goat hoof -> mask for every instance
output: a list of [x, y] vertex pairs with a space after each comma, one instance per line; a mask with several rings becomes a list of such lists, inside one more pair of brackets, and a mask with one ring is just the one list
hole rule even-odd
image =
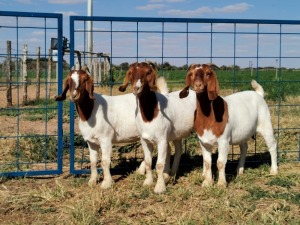
[[217, 185], [218, 187], [225, 188], [227, 187], [227, 182], [218, 182]]
[[154, 191], [154, 192], [158, 194], [162, 193], [166, 191], [166, 186], [164, 185], [156, 185]]
[[213, 186], [213, 181], [211, 180], [212, 181], [204, 180], [202, 184], [202, 187], [209, 187]]
[[151, 179], [145, 179], [143, 183], [143, 186], [149, 186], [153, 184], [153, 180]]
[[96, 186], [96, 182], [97, 184], [96, 179], [90, 179], [88, 183], [89, 188], [90, 187], [92, 187]]
[[136, 170], [137, 174], [144, 175], [145, 175], [146, 168], [145, 167], [145, 162], [143, 161], [140, 165], [138, 169]]
[[171, 176], [167, 173], [164, 173], [163, 175], [165, 182], [169, 181], [170, 177]]
[[276, 169], [277, 170], [271, 169], [270, 174], [271, 175], [277, 175], [278, 174], [278, 170]]
[[243, 175], [244, 173], [244, 168], [239, 168], [237, 172], [238, 175]]
[[112, 181], [102, 181], [101, 185], [101, 189], [107, 189], [111, 187], [112, 185]]

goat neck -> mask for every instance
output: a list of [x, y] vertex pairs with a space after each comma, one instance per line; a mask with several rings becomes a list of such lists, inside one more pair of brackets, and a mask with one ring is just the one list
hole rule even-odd
[[226, 125], [228, 121], [228, 107], [226, 102], [222, 97], [218, 96], [217, 97], [216, 99], [212, 100], [209, 99], [207, 91], [203, 91], [202, 93], [197, 93], [197, 104], [195, 120], [194, 127], [200, 137], [204, 134], [204, 130], [211, 130], [216, 137], [218, 137], [222, 135], [225, 129]]
[[158, 108], [158, 101], [156, 95], [156, 93], [150, 89], [150, 87], [148, 83], [145, 83], [143, 89], [140, 93], [137, 94], [138, 102], [141, 113], [142, 118], [144, 122], [150, 122], [156, 117], [157, 117], [159, 109]]
[[86, 91], [85, 93], [79, 100], [75, 102], [77, 112], [81, 121], [87, 121], [90, 117], [92, 114], [92, 113], [94, 106], [94, 100], [90, 98], [88, 93]]

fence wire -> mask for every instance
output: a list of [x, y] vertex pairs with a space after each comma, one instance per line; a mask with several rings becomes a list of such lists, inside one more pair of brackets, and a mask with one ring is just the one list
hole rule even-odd
[[[216, 19], [153, 18], [98, 17], [70, 16], [70, 47], [71, 51], [70, 60], [71, 66], [78, 62], [78, 58], [71, 52], [76, 51], [88, 52], [92, 47], [88, 44], [89, 34], [93, 35], [92, 50], [94, 55], [104, 53], [110, 57], [110, 66], [109, 77], [98, 79], [97, 84], [110, 86], [108, 94], [117, 95], [115, 86], [122, 82], [129, 64], [138, 61], [152, 61], [159, 67], [159, 75], [166, 77], [171, 90], [177, 90], [183, 87], [187, 68], [190, 64], [213, 62], [221, 68], [217, 73], [221, 88], [221, 92], [223, 96], [239, 91], [252, 89], [250, 83], [252, 79], [257, 80], [263, 87], [267, 95], [265, 96], [270, 109], [275, 136], [277, 140], [279, 161], [289, 160], [300, 161], [299, 137], [300, 125], [300, 102], [299, 95], [300, 69], [299, 65], [300, 53], [300, 21], [260, 20]], [[253, 161], [263, 161], [268, 159], [267, 147], [261, 137], [257, 135], [256, 140], [250, 140], [246, 163]], [[85, 162], [88, 162], [88, 152], [86, 147], [72, 145], [71, 150], [71, 157], [75, 160], [71, 164], [71, 173], [85, 173]], [[201, 154], [195, 135], [192, 139], [185, 140], [185, 152], [192, 155]], [[93, 71], [94, 67], [92, 62], [96, 58], [91, 54], [85, 54], [82, 59]], [[229, 158], [234, 163], [239, 156], [239, 150], [233, 145]], [[71, 117], [71, 137], [77, 134], [73, 123], [76, 112]], [[87, 25], [91, 21], [93, 25], [89, 31]], [[103, 94], [107, 94], [107, 90], [99, 89]], [[71, 106], [71, 114], [75, 107]], [[115, 158], [120, 159], [119, 154]]]

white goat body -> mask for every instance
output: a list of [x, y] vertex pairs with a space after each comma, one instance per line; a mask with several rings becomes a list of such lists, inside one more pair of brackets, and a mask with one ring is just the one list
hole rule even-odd
[[[187, 137], [193, 129], [194, 119], [194, 113], [196, 109], [196, 96], [194, 91], [190, 91], [190, 96], [184, 99], [179, 99], [179, 91], [173, 92], [166, 94], [167, 90], [166, 82], [162, 79], [157, 82], [155, 70], [153, 64], [145, 63], [136, 63], [131, 65], [126, 74], [125, 80], [126, 82], [118, 89], [122, 91], [128, 86], [127, 82], [131, 81], [134, 91], [137, 96], [136, 125], [141, 137], [141, 142], [144, 152], [144, 159], [146, 166], [146, 178], [143, 185], [149, 185], [153, 183], [152, 170], [152, 145], [156, 144], [157, 146], [158, 156], [156, 165], [157, 181], [154, 191], [156, 193], [161, 193], [165, 191], [166, 187], [164, 177], [164, 173], [167, 168], [166, 163], [168, 160], [168, 142], [173, 141], [175, 148], [175, 155], [171, 173], [172, 175], [177, 171], [181, 153], [182, 138]], [[161, 93], [156, 92], [157, 88], [161, 90]]]
[[78, 123], [80, 132], [84, 139], [87, 143], [89, 148], [91, 167], [91, 176], [89, 182], [89, 186], [95, 185], [97, 180], [97, 166], [99, 146], [101, 147], [102, 155], [101, 165], [102, 165], [104, 179], [101, 184], [101, 188], [105, 189], [111, 187], [112, 183], [112, 178], [110, 172], [110, 168], [112, 149], [112, 144], [117, 143], [125, 143], [139, 140], [139, 134], [135, 124], [136, 97], [132, 94], [128, 94], [117, 96], [109, 96], [93, 93], [93, 79], [83, 70], [72, 70], [65, 80], [64, 85], [64, 89], [63, 94], [55, 98], [58, 101], [62, 101], [66, 99], [66, 94], [69, 89], [70, 95], [70, 100], [74, 102], [79, 116], [79, 121]]
[[141, 137], [141, 141], [144, 152], [144, 160], [146, 164], [146, 180], [144, 181], [144, 185], [149, 185], [153, 183], [153, 179], [151, 170], [152, 164], [152, 158], [151, 154], [152, 150], [151, 145], [158, 145], [158, 157], [156, 165], [157, 175], [158, 173], [157, 183], [154, 189], [155, 193], [163, 193], [166, 189], [165, 182], [163, 176], [163, 171], [165, 167], [165, 162], [167, 159], [167, 145], [169, 141], [173, 141], [175, 148], [175, 155], [171, 173], [173, 176], [177, 171], [180, 158], [177, 154], [181, 154], [181, 145], [182, 139], [190, 135], [193, 129], [194, 119], [194, 112], [196, 108], [195, 93], [191, 90], [189, 97], [182, 99], [179, 98], [179, 90], [165, 95], [156, 92], [155, 94], [158, 102], [158, 114], [151, 122], [145, 122], [143, 118], [140, 106], [138, 108], [136, 118], [136, 125]]
[[197, 132], [202, 150], [204, 164], [203, 173], [205, 179], [202, 186], [210, 186], [213, 182], [211, 168], [211, 158], [212, 148], [215, 144], [218, 148], [218, 156], [217, 165], [219, 172], [219, 176], [218, 185], [222, 186], [226, 186], [225, 169], [229, 148], [229, 144], [240, 144], [241, 155], [238, 167], [238, 175], [243, 173], [247, 149], [247, 141], [257, 132], [261, 134], [265, 140], [271, 156], [271, 174], [277, 174], [277, 152], [269, 110], [267, 104], [263, 98], [264, 92], [262, 87], [253, 80], [252, 86], [256, 91], [245, 91], [233, 94], [223, 98], [219, 96], [219, 87], [215, 73], [209, 65], [194, 65], [190, 66], [186, 81], [187, 85], [185, 89], [180, 93], [181, 97], [185, 97], [188, 93], [187, 91], [189, 86], [193, 86], [197, 96], [197, 109], [195, 121], [195, 129]]

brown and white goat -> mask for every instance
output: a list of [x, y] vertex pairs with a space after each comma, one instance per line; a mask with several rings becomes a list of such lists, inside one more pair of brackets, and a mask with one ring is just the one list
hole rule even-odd
[[271, 174], [277, 174], [277, 151], [268, 107], [263, 97], [264, 92], [262, 88], [256, 81], [252, 80], [252, 86], [255, 91], [245, 91], [233, 94], [223, 98], [219, 94], [219, 85], [215, 71], [208, 64], [194, 64], [189, 67], [186, 77], [186, 87], [180, 92], [180, 97], [185, 99], [189, 94], [189, 88], [193, 87], [197, 97], [197, 107], [194, 127], [197, 133], [202, 150], [204, 164], [203, 169], [203, 174], [205, 178], [202, 186], [208, 186], [213, 184], [211, 168], [211, 161], [212, 147], [217, 144], [218, 150], [218, 156], [217, 165], [219, 172], [219, 176], [218, 185], [222, 186], [226, 186], [225, 169], [229, 148], [229, 144], [238, 144], [240, 147], [241, 155], [238, 167], [238, 175], [243, 173], [246, 154], [248, 146], [247, 141], [257, 132], [262, 135], [268, 147], [271, 157]]
[[117, 96], [107, 96], [94, 93], [94, 86], [92, 77], [84, 70], [72, 70], [65, 79], [64, 84], [64, 89], [61, 95], [56, 97], [56, 101], [62, 101], [66, 99], [66, 95], [69, 90], [70, 96], [70, 100], [75, 104], [79, 119], [78, 125], [81, 134], [88, 145], [91, 165], [91, 176], [88, 184], [91, 186], [95, 185], [97, 180], [97, 164], [99, 147], [101, 147], [102, 155], [101, 165], [102, 165], [104, 179], [101, 184], [101, 188], [105, 189], [111, 187], [112, 183], [112, 178], [110, 172], [110, 168], [112, 149], [112, 143], [125, 143], [139, 140], [139, 133], [136, 127], [135, 122], [136, 97], [132, 94], [128, 94]]
[[[135, 117], [136, 121], [136, 125], [141, 137], [141, 142], [144, 152], [144, 159], [146, 166], [146, 178], [143, 185], [149, 185], [153, 183], [152, 170], [151, 172], [152, 160], [152, 145], [156, 144], [158, 151], [158, 157], [156, 165], [157, 181], [154, 191], [156, 193], [161, 193], [165, 191], [166, 187], [164, 177], [164, 171], [167, 169], [165, 164], [168, 153], [168, 142], [173, 141], [175, 148], [175, 155], [173, 164], [171, 174], [175, 174], [178, 168], [181, 152], [182, 138], [187, 137], [193, 129], [194, 113], [196, 109], [196, 98], [195, 93], [191, 90], [189, 97], [182, 99], [179, 98], [179, 91], [167, 93], [166, 86], [166, 82], [160, 77], [157, 81], [156, 72], [156, 66], [152, 63], [140, 62], [142, 63], [137, 63], [131, 64], [126, 74], [123, 85], [118, 89], [121, 91], [125, 91], [130, 81], [137, 98], [137, 108]], [[158, 89], [162, 93], [157, 93]]]

